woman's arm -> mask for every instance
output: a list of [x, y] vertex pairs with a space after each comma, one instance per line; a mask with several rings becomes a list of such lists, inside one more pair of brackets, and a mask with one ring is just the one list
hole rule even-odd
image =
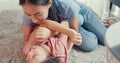
[[50, 29], [64, 34], [68, 35], [73, 42], [77, 45], [79, 45], [81, 41], [81, 38], [79, 37], [79, 33], [78, 33], [74, 30], [69, 28], [62, 25], [57, 22], [50, 20], [46, 20], [48, 21], [44, 21], [44, 23], [40, 26], [46, 27]]
[[24, 44], [26, 44], [28, 42], [30, 35], [32, 31], [32, 26], [28, 26], [24, 24], [23, 23], [23, 28], [24, 40]]
[[72, 37], [74, 35], [73, 31], [70, 30], [72, 29], [70, 29], [64, 25], [64, 26], [61, 24], [57, 22], [50, 20], [48, 20], [44, 22], [41, 26], [46, 27], [52, 30], [65, 34], [69, 36], [70, 37]]
[[79, 18], [77, 17], [69, 21], [69, 24], [71, 28], [78, 32], [79, 30], [78, 29], [80, 22], [79, 23]]

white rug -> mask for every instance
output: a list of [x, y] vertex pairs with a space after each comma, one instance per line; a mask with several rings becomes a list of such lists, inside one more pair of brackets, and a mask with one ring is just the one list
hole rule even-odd
[[[25, 62], [24, 58], [22, 54], [23, 42], [22, 26], [22, 12], [18, 10], [14, 10], [8, 11], [10, 10], [6, 10], [1, 13], [0, 14], [0, 63], [25, 63]], [[99, 46], [95, 51], [91, 52], [85, 52], [79, 51], [75, 49], [72, 49], [72, 50], [69, 56], [69, 63], [119, 63], [106, 49], [105, 47], [101, 46]]]

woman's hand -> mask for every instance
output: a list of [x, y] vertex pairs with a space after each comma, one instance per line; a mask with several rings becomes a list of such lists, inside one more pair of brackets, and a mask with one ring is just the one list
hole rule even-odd
[[82, 37], [81, 34], [72, 29], [71, 30], [73, 31], [73, 35], [72, 33], [70, 38], [72, 42], [76, 45], [81, 45], [82, 41]]

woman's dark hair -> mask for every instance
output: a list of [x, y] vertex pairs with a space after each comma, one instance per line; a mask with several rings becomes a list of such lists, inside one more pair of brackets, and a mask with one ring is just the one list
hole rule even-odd
[[48, 5], [49, 4], [49, 0], [19, 0], [19, 4], [22, 5], [23, 5], [27, 2], [35, 5]]
[[64, 63], [60, 61], [59, 58], [55, 57], [50, 57], [50, 55], [47, 59], [42, 62], [43, 63]]
[[[56, 4], [55, 3], [56, 0], [51, 0], [53, 1], [52, 4], [51, 8], [49, 10], [48, 18], [54, 21], [56, 21], [60, 23], [60, 22], [64, 20], [64, 19], [59, 18], [61, 17], [60, 14], [61, 14]], [[50, 0], [19, 0], [19, 4], [22, 5], [23, 5], [27, 2], [35, 5], [48, 5]]]

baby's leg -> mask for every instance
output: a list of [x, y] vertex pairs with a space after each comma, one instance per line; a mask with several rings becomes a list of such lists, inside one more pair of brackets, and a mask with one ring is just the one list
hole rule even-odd
[[[68, 36], [64, 34], [60, 34], [59, 37], [59, 38], [64, 44], [67, 48], [68, 49], [68, 53], [69, 53], [73, 45], [73, 43], [72, 42], [68, 40]], [[68, 22], [62, 22], [61, 24], [64, 26], [69, 27]]]
[[63, 43], [67, 48], [67, 44], [68, 36], [64, 34], [60, 34], [58, 38], [62, 41], [60, 42], [64, 42]]
[[[66, 47], [67, 45], [68, 36], [64, 34], [60, 33], [58, 37], [64, 44]], [[60, 23], [62, 24], [62, 25], [66, 27], [68, 27], [68, 22], [64, 21]]]
[[68, 36], [63, 34], [61, 34], [60, 33], [59, 38], [67, 48], [68, 52], [69, 55], [69, 51], [70, 52], [73, 45], [74, 44], [70, 41], [72, 40], [68, 40]]

